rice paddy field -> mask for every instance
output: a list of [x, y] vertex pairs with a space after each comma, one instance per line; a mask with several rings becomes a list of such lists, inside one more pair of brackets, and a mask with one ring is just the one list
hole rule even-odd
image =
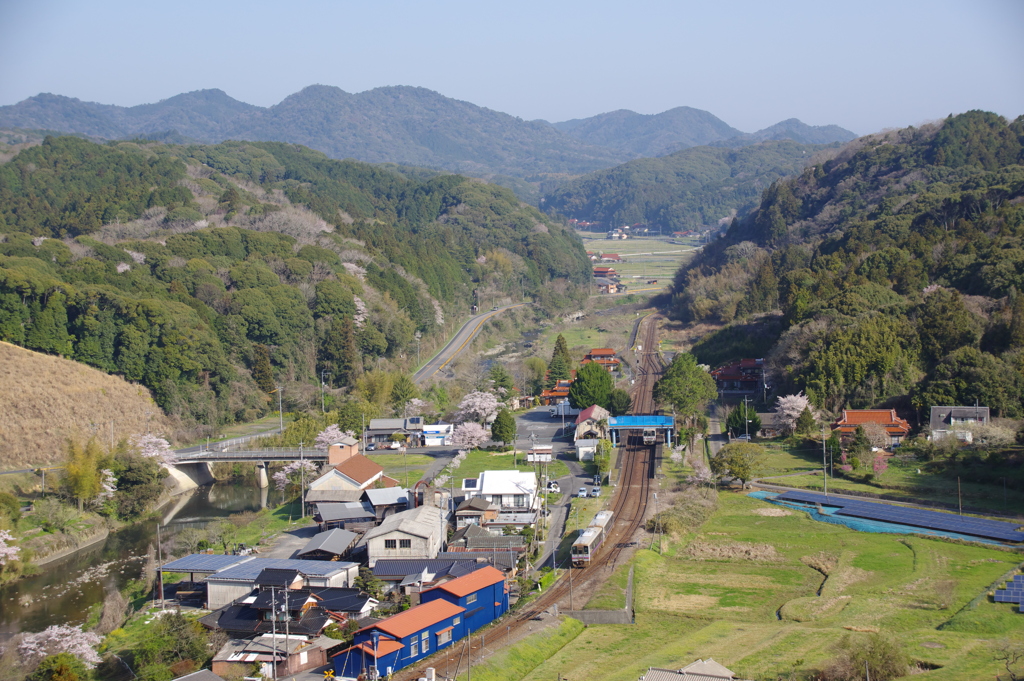
[[670, 283], [679, 266], [690, 259], [700, 243], [695, 240], [672, 240], [667, 237], [642, 237], [623, 240], [607, 240], [603, 234], [578, 232], [582, 239], [586, 251], [598, 253], [613, 253], [623, 257], [624, 263], [594, 263], [612, 266], [621, 276], [622, 282], [628, 286], [630, 290], [650, 287], [643, 285], [648, 279], [658, 279], [658, 289]]
[[[524, 678], [538, 681], [565, 676], [593, 681], [635, 680], [650, 667], [678, 668], [698, 658], [712, 657], [746, 679], [813, 679], [833, 654], [831, 647], [845, 635], [856, 637], [878, 631], [895, 637], [918, 667], [916, 678], [944, 680], [991, 679], [1004, 668], [993, 656], [1000, 640], [1024, 637], [1024, 614], [1017, 613], [1017, 606], [992, 602], [988, 592], [1021, 568], [1022, 553], [910, 536], [863, 533], [811, 520], [807, 514], [783, 509], [736, 492], [721, 493], [717, 511], [696, 533], [668, 538], [662, 554], [644, 549], [635, 555], [636, 625], [592, 625]], [[593, 598], [604, 607], [616, 607], [626, 580], [623, 568]]]

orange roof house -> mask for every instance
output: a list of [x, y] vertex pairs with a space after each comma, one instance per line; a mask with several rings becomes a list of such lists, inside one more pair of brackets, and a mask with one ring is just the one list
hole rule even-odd
[[877, 409], [873, 410], [844, 410], [842, 417], [833, 426], [833, 430], [837, 430], [843, 435], [853, 435], [856, 431], [857, 427], [872, 423], [882, 426], [892, 439], [893, 444], [898, 443], [909, 434], [911, 428], [909, 422], [899, 417], [894, 409]]

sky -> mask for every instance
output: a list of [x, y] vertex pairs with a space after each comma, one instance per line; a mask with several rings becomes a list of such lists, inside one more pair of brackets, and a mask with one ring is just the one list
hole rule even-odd
[[419, 86], [525, 119], [566, 120], [622, 109], [651, 115], [680, 105], [706, 110], [747, 133], [793, 117], [813, 125], [837, 124], [858, 134], [922, 123], [975, 108], [1013, 118], [1024, 113], [1024, 0], [747, 1], [559, 0], [502, 2], [447, 0], [278, 1], [0, 0], [0, 105], [12, 104], [43, 91], [121, 107], [154, 102], [188, 91], [217, 87], [238, 100], [267, 107], [310, 84], [334, 85], [352, 93], [389, 85]]

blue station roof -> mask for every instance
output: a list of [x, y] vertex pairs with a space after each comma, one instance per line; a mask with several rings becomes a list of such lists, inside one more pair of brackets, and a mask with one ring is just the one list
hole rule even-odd
[[612, 417], [608, 419], [610, 428], [616, 429], [670, 428], [674, 428], [674, 417], [670, 416], [648, 415], [631, 415], [625, 416]]

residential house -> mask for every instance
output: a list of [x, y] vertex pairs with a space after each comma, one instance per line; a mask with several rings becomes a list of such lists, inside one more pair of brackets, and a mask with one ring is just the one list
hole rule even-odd
[[334, 466], [342, 463], [346, 460], [359, 453], [359, 442], [354, 438], [347, 436], [332, 444], [328, 447], [328, 457], [327, 461], [328, 465]]
[[463, 619], [466, 609], [443, 599], [437, 599], [420, 605], [356, 631], [352, 646], [335, 654], [333, 658], [335, 674], [340, 677], [382, 678], [440, 650], [444, 649], [465, 635], [466, 629]]
[[315, 511], [317, 504], [324, 503], [343, 503], [358, 502], [364, 498], [365, 491], [358, 489], [322, 489], [307, 489], [305, 495], [305, 501], [308, 513], [312, 515]]
[[909, 422], [899, 417], [894, 409], [877, 409], [873, 410], [843, 410], [843, 416], [832, 426], [832, 430], [838, 430], [841, 436], [851, 437], [855, 434], [857, 427], [873, 423], [884, 428], [890, 439], [890, 444], [899, 444], [909, 433], [911, 428]]
[[572, 380], [568, 379], [563, 379], [557, 381], [553, 388], [542, 391], [540, 397], [542, 404], [547, 405], [556, 404], [563, 400], [567, 400]]
[[250, 558], [206, 576], [207, 594], [206, 608], [213, 610], [218, 609], [239, 599], [249, 596], [259, 583], [265, 585], [282, 586], [286, 583], [291, 588], [351, 587], [358, 574], [359, 564], [352, 562], [300, 560], [289, 559]]
[[313, 518], [323, 532], [337, 528], [352, 531], [365, 531], [377, 524], [376, 513], [372, 505], [367, 502], [361, 501], [357, 502], [333, 503], [317, 503]]
[[482, 497], [466, 498], [455, 510], [456, 529], [460, 529], [468, 525], [485, 526], [497, 520], [501, 507]]
[[536, 475], [533, 471], [504, 470], [496, 471], [490, 470], [482, 472], [478, 478], [463, 479], [462, 492], [467, 499], [480, 497], [499, 506], [500, 514], [513, 513], [523, 513], [535, 511], [538, 506], [537, 485]]
[[451, 547], [452, 550], [441, 552], [437, 555], [437, 560], [452, 560], [463, 561], [468, 558], [481, 565], [491, 565], [502, 571], [507, 577], [513, 577], [517, 574], [520, 555], [516, 552], [500, 551], [495, 550], [487, 552], [477, 551], [468, 551], [463, 548]]
[[610, 412], [599, 405], [592, 405], [579, 413], [575, 420], [576, 427], [574, 437], [576, 440], [583, 439], [607, 439], [608, 435], [608, 420], [610, 417]]
[[616, 356], [616, 352], [610, 348], [594, 348], [588, 352], [582, 362], [584, 364], [591, 362], [595, 362], [604, 367], [607, 371], [612, 372], [618, 370], [621, 362]]
[[457, 552], [480, 553], [489, 556], [499, 552], [504, 552], [520, 554], [527, 550], [525, 538], [520, 534], [503, 535], [504, 525], [498, 525], [497, 521], [491, 525], [492, 531], [476, 525], [467, 525], [453, 533], [448, 543], [448, 552]]
[[230, 639], [215, 655], [211, 665], [213, 673], [233, 678], [248, 677], [255, 663], [259, 665], [264, 678], [281, 678], [304, 671], [326, 665], [328, 661], [327, 649], [339, 643], [333, 639], [323, 639], [293, 634], [286, 635], [283, 631], [275, 635], [267, 633], [252, 639]]
[[623, 262], [623, 260], [618, 254], [612, 253], [602, 253], [600, 259], [603, 262]]
[[300, 559], [337, 561], [348, 553], [358, 539], [357, 533], [337, 528], [316, 534], [295, 556]]
[[[364, 619], [379, 605], [377, 600], [354, 588], [306, 588], [292, 589], [278, 588], [270, 589], [263, 585], [248, 595], [218, 609], [200, 619], [201, 624], [209, 628], [241, 636], [282, 630], [286, 621], [288, 630], [297, 634], [316, 637], [332, 622], [343, 622], [349, 619]], [[275, 621], [274, 612], [279, 616]]]
[[614, 294], [620, 292], [624, 287], [614, 280], [606, 277], [595, 277], [595, 285], [599, 294]]
[[764, 359], [742, 359], [741, 361], [720, 367], [710, 372], [716, 383], [717, 388], [720, 395], [747, 395], [762, 392], [766, 389]]
[[369, 426], [364, 432], [366, 442], [385, 443], [393, 441], [393, 436], [402, 436], [409, 446], [418, 446], [422, 443], [424, 427], [423, 418], [418, 416], [417, 417], [386, 419], [371, 419]]
[[361, 454], [356, 454], [330, 469], [309, 484], [309, 491], [332, 490], [365, 490], [372, 487], [394, 487], [398, 485], [398, 481], [385, 475], [382, 467], [366, 456]]
[[425, 603], [435, 602], [439, 600], [446, 601], [465, 610], [464, 621], [467, 628], [467, 634], [475, 631], [497, 619], [507, 612], [509, 605], [509, 593], [503, 572], [492, 566], [485, 567], [453, 580], [445, 582], [420, 594], [421, 601]]
[[758, 437], [765, 438], [774, 438], [786, 435], [786, 427], [780, 414], [773, 412], [759, 413], [757, 415], [761, 423], [761, 427], [757, 434]]
[[452, 444], [452, 440], [454, 425], [446, 423], [439, 423], [435, 424], [425, 424], [423, 427], [423, 438], [422, 445], [427, 447], [436, 446], [447, 446]]
[[651, 667], [647, 673], [640, 677], [640, 681], [730, 681], [736, 679], [736, 675], [719, 663], [710, 658], [706, 660], [699, 659], [683, 668], [675, 670], [656, 668]]
[[976, 425], [984, 425], [990, 423], [989, 407], [945, 406], [931, 406], [929, 427], [931, 441], [938, 441], [950, 437], [955, 437], [960, 441], [969, 443], [973, 441], [973, 434], [969, 427]]
[[367, 551], [368, 566], [372, 568], [378, 560], [389, 558], [434, 558], [441, 548], [447, 529], [447, 523], [444, 510], [433, 506], [425, 505], [389, 516], [378, 526], [366, 532], [360, 543]]
[[590, 461], [594, 460], [600, 440], [598, 439], [580, 439], [575, 442], [575, 446], [577, 457], [579, 461]]
[[179, 680], [196, 681], [225, 681], [220, 676], [209, 670], [200, 670], [184, 676], [178, 677]]
[[593, 276], [596, 278], [603, 278], [611, 280], [617, 280], [619, 277], [618, 273], [612, 267], [606, 266], [597, 266], [593, 268]]

